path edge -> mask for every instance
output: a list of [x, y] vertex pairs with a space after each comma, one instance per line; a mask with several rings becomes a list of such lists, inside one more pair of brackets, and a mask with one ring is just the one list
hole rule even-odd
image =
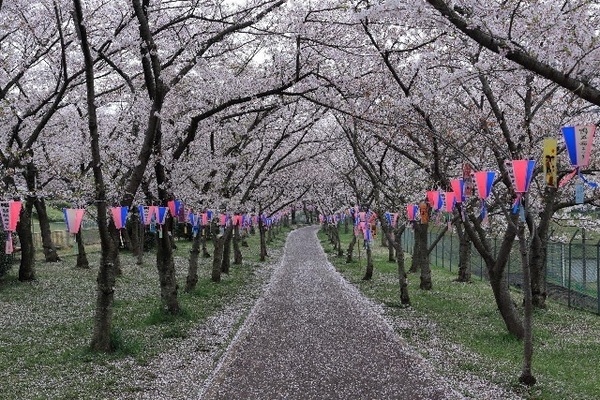
[[214, 394], [215, 385], [222, 377], [222, 371], [234, 361], [237, 349], [242, 340], [247, 336], [249, 328], [255, 319], [257, 311], [264, 301], [265, 295], [269, 292], [277, 272], [283, 263], [286, 253], [289, 241], [289, 236], [293, 233], [302, 228], [298, 228], [289, 232], [287, 236], [283, 251], [279, 258], [275, 263], [268, 282], [265, 286], [259, 298], [245, 317], [243, 322], [239, 327], [233, 338], [225, 350], [221, 355], [217, 364], [204, 382], [196, 397], [199, 400], [208, 395]]

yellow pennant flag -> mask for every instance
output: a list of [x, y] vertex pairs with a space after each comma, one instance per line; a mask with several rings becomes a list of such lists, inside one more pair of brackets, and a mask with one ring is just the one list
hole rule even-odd
[[557, 139], [553, 138], [545, 138], [543, 142], [543, 168], [546, 184], [547, 186], [554, 187], [558, 187], [557, 176]]

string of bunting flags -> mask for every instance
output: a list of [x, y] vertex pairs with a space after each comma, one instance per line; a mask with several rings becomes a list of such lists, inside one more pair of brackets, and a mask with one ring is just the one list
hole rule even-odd
[[[476, 194], [480, 202], [479, 218], [485, 223], [488, 217], [487, 202], [492, 195], [492, 189], [497, 176], [496, 171], [490, 170], [474, 171], [470, 164], [464, 163], [462, 170], [463, 176], [450, 181], [451, 191], [429, 190], [425, 193], [426, 201], [406, 205], [406, 220], [412, 228], [416, 222], [428, 223], [430, 218], [430, 210], [435, 213], [437, 222], [451, 223], [454, 210], [458, 208], [461, 218], [465, 220], [465, 201]], [[576, 203], [580, 204], [584, 202], [583, 196], [584, 184], [593, 189], [599, 185], [585, 177], [582, 170], [589, 165], [596, 127], [592, 124], [561, 127], [565, 147], [573, 170], [558, 182], [557, 154], [558, 140], [554, 138], [546, 138], [543, 144], [542, 163], [546, 186], [562, 187], [577, 175], [583, 183], [576, 183]], [[523, 198], [529, 190], [538, 162], [531, 159], [506, 160], [505, 164], [515, 195], [512, 207], [512, 214], [520, 213], [524, 219]], [[357, 206], [330, 216], [320, 216], [321, 223], [337, 223], [350, 216], [354, 221], [355, 235], [361, 235], [367, 240], [372, 240], [372, 219], [366, 216], [370, 211], [361, 210]], [[390, 226], [396, 226], [399, 214], [386, 212], [385, 216]]]
[[[243, 229], [249, 229], [258, 225], [259, 216], [248, 213], [240, 213], [220, 212], [209, 210], [196, 213], [192, 208], [185, 208], [183, 202], [176, 200], [168, 201], [167, 207], [151, 205], [138, 205], [139, 223], [149, 228], [150, 232], [157, 233], [161, 237], [168, 215], [172, 215], [177, 223], [185, 224], [186, 230], [189, 223], [193, 237], [198, 235], [202, 229], [208, 227], [215, 217], [219, 222], [218, 224], [222, 230], [229, 226], [238, 226]], [[0, 203], [0, 212], [2, 216], [5, 231], [9, 233], [9, 239], [11, 239], [10, 232], [16, 230], [21, 202]], [[85, 213], [85, 209], [74, 209], [64, 208], [63, 211], [66, 229], [70, 234], [77, 234], [80, 230]], [[120, 234], [121, 243], [123, 243], [121, 232], [125, 228], [131, 210], [125, 206], [116, 206], [109, 209], [111, 218]], [[285, 215], [289, 214], [290, 210], [284, 210], [270, 216], [263, 214], [259, 218], [267, 230], [280, 221]], [[6, 254], [12, 253], [12, 240], [7, 240]]]

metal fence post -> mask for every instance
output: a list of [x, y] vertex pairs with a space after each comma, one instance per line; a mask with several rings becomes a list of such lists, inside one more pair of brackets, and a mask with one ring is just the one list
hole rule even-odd
[[510, 267], [512, 252], [512, 244], [511, 247], [509, 251], [509, 254], [507, 264], [507, 286], [510, 287]]
[[568, 276], [568, 307], [571, 307], [571, 289], [572, 267], [572, 242], [579, 231], [579, 229], [577, 229], [571, 238], [569, 242], [569, 246], [568, 253], [569, 260], [568, 265], [569, 265]]
[[587, 269], [586, 250], [586, 234], [585, 236], [586, 231], [585, 228], [582, 228], [582, 282], [584, 294], [587, 287]]
[[454, 235], [451, 231], [450, 238], [450, 260], [449, 271], [452, 272], [453, 253], [453, 239]]
[[597, 308], [597, 314], [600, 314], [600, 239], [597, 243], [596, 248], [597, 249], [596, 254], [596, 288]]
[[484, 279], [483, 274], [483, 258], [480, 254], [479, 256], [480, 260], [480, 275], [482, 281]]
[[560, 243], [561, 260], [560, 263], [561, 271], [560, 269], [561, 277], [561, 285], [564, 289], [565, 285], [565, 247], [564, 243]]
[[[442, 235], [441, 243], [442, 242], [441, 246], [442, 262], [442, 268], [445, 268], [445, 248], [444, 244], [445, 238], [445, 233], [443, 237]], [[440, 235], [441, 233], [443, 231], [440, 231]]]

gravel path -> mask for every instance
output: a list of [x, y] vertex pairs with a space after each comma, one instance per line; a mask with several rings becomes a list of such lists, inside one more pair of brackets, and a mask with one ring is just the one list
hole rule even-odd
[[340, 276], [328, 262], [316, 236], [317, 227], [308, 227], [292, 232], [288, 238], [282, 263], [275, 272], [264, 296], [260, 299], [199, 395], [201, 399], [454, 399], [464, 398], [451, 389], [444, 379], [435, 375], [423, 359], [403, 343], [370, 302]]

